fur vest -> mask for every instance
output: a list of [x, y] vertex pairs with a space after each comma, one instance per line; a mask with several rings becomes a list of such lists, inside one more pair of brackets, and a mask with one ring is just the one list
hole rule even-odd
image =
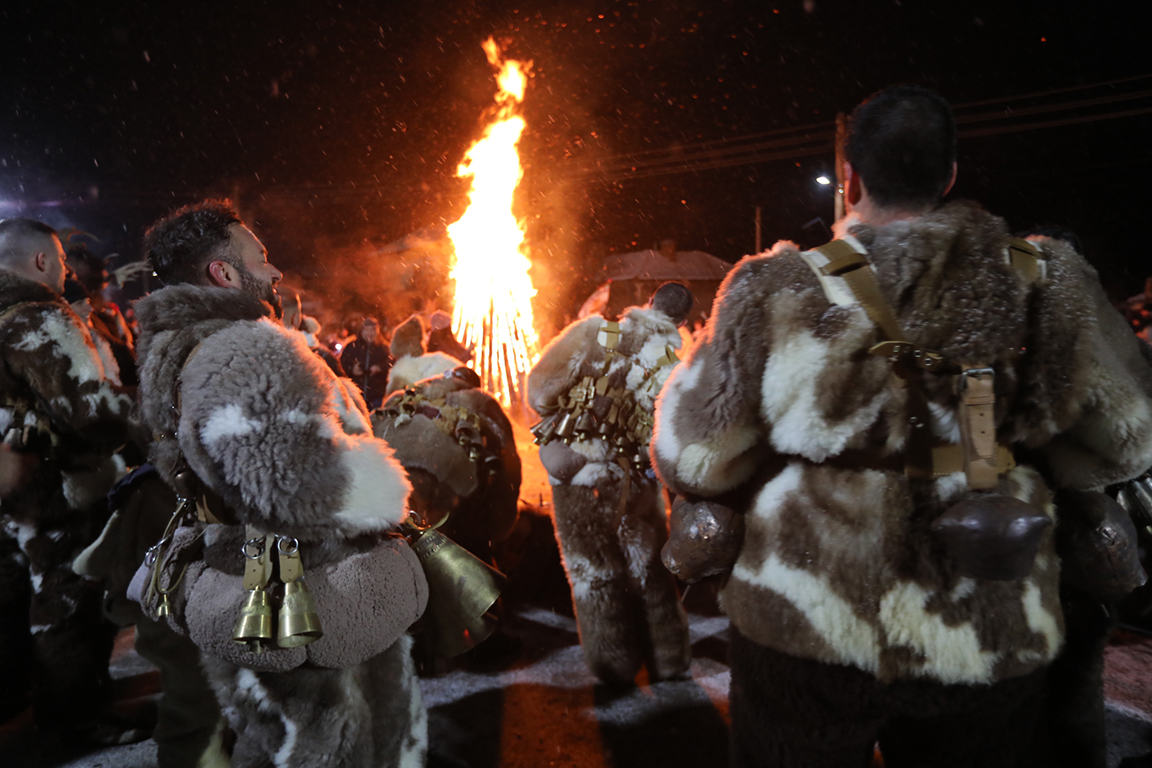
[[[936, 480], [910, 482], [902, 472], [851, 467], [834, 459], [846, 451], [866, 451], [879, 458], [901, 454], [910, 432], [904, 391], [885, 359], [866, 353], [880, 335], [859, 304], [832, 305], [794, 245], [780, 242], [769, 254], [747, 258], [726, 278], [714, 317], [688, 363], [678, 368], [661, 394], [652, 454], [658, 471], [672, 492], [712, 498], [739, 490], [748, 496], [744, 545], [722, 599], [733, 622], [747, 637], [784, 653], [828, 663], [856, 666], [885, 680], [922, 677], [949, 683], [988, 683], [1029, 672], [1053, 659], [1062, 643], [1063, 624], [1058, 595], [1059, 566], [1049, 532], [1029, 578], [1010, 582], [975, 581], [952, 574], [927, 526], [966, 489], [963, 472]], [[851, 232], [865, 247], [884, 295], [908, 339], [954, 360], [987, 363], [995, 369], [997, 438], [1014, 447], [1020, 464], [1002, 479], [1002, 491], [1054, 513], [1051, 494], [1039, 469], [1057, 486], [1087, 489], [1130, 478], [1152, 465], [1152, 370], [1141, 358], [1137, 341], [1106, 300], [1092, 268], [1066, 244], [1046, 240], [1047, 278], [1031, 287], [1004, 262], [1008, 234], [1004, 222], [967, 203], [952, 203], [922, 217], [881, 227], [855, 226]], [[936, 437], [958, 443], [957, 400], [950, 376], [925, 376]]]
[[[619, 323], [620, 337], [608, 372], [610, 389], [621, 388], [631, 393], [639, 407], [650, 414], [655, 407], [655, 398], [675, 365], [660, 365], [669, 349], [680, 350], [682, 342], [676, 325], [662, 313], [643, 307], [632, 307], [625, 310]], [[603, 373], [607, 350], [597, 339], [605, 320], [595, 315], [570, 324], [544, 349], [528, 377], [529, 404], [540, 413], [546, 413], [555, 407], [560, 397], [565, 395], [587, 375], [595, 381]], [[574, 441], [570, 447], [588, 461], [571, 480], [571, 484], [592, 486], [603, 480], [623, 477], [623, 471], [615, 462], [614, 448], [605, 440], [594, 438]]]

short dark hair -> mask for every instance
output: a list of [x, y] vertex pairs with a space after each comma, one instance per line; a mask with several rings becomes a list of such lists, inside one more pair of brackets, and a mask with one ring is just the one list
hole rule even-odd
[[243, 223], [229, 199], [208, 199], [197, 203], [179, 208], [150, 226], [144, 235], [144, 254], [161, 280], [167, 285], [182, 283], [202, 284], [206, 282], [205, 266], [215, 258], [233, 263], [228, 247], [231, 239], [229, 226]]
[[653, 294], [650, 302], [652, 309], [660, 312], [668, 317], [678, 326], [686, 320], [695, 300], [693, 295], [689, 289], [681, 283], [673, 282], [667, 282], [658, 287]]
[[57, 230], [39, 220], [21, 217], [0, 219], [0, 266], [12, 264], [16, 261], [27, 256], [26, 252], [30, 244], [34, 239], [46, 236], [54, 236], [59, 237]]
[[919, 86], [896, 86], [879, 92], [858, 106], [851, 114], [845, 152], [846, 158], [866, 186], [869, 197], [883, 207], [934, 205], [943, 195], [951, 179], [956, 155], [955, 125], [949, 103], [934, 91]]

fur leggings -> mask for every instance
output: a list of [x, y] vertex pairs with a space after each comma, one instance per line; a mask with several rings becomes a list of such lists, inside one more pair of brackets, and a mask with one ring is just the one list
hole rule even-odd
[[204, 669], [232, 729], [238, 736], [232, 758], [232, 768], [311, 768], [322, 765], [331, 768], [417, 768], [424, 765], [427, 742], [427, 717], [411, 657], [411, 637], [405, 634], [386, 651], [352, 668], [326, 669], [306, 665], [284, 673], [256, 672], [204, 654]]
[[632, 483], [626, 513], [619, 515], [621, 483], [610, 474], [596, 486], [553, 485], [556, 530], [571, 588], [583, 652], [589, 668], [603, 683], [630, 683], [646, 663], [651, 680], [684, 677], [690, 660], [686, 615], [679, 603], [675, 580], [660, 562], [660, 550], [667, 538], [667, 522], [658, 485], [652, 482]]

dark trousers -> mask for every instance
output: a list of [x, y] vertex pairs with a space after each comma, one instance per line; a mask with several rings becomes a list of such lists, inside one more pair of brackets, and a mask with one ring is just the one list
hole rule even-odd
[[879, 742], [886, 768], [1019, 768], [1045, 765], [1035, 751], [1032, 736], [1041, 714], [1045, 670], [989, 685], [948, 685], [926, 680], [901, 681], [885, 684], [857, 668], [815, 662], [779, 653], [748, 640], [734, 626], [731, 631], [731, 765], [743, 768], [865, 768], [871, 764], [875, 744]]

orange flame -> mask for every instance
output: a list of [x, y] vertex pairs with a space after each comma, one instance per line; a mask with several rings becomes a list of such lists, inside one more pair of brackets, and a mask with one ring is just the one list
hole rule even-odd
[[530, 263], [524, 251], [524, 229], [512, 212], [513, 194], [523, 175], [516, 146], [526, 123], [517, 113], [523, 98], [531, 62], [502, 61], [496, 42], [490, 38], [483, 44], [489, 63], [499, 71], [496, 119], [486, 127], [483, 137], [470, 147], [456, 173], [460, 178], [472, 178], [467, 211], [446, 229], [455, 251], [450, 276], [455, 282], [455, 301], [452, 330], [458, 340], [475, 351], [471, 366], [478, 371], [485, 388], [507, 406], [518, 396], [536, 353], [537, 338], [534, 329], [531, 299], [536, 293], [528, 273]]

